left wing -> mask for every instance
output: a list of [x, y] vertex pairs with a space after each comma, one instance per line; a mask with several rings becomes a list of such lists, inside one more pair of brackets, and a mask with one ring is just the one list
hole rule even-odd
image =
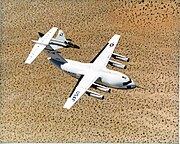
[[76, 102], [88, 89], [99, 77], [99, 75], [91, 72], [92, 73], [88, 73], [81, 77], [75, 87], [70, 96], [67, 100], [63, 108], [70, 109]]
[[106, 64], [107, 66], [109, 60], [112, 55], [115, 48], [120, 38], [120, 35], [115, 34], [104, 47], [99, 53], [91, 62], [91, 63], [95, 63], [96, 65], [106, 67]]

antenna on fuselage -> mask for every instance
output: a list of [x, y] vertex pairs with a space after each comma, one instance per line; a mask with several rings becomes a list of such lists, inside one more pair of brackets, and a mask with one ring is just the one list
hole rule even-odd
[[138, 85], [136, 85], [136, 87], [142, 89], [147, 89]]

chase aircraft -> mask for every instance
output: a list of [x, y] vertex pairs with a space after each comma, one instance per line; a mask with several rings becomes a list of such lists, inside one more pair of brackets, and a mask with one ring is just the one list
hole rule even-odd
[[104, 96], [95, 92], [88, 90], [91, 87], [93, 87], [103, 91], [110, 92], [110, 90], [107, 86], [114, 88], [131, 89], [136, 87], [136, 85], [133, 80], [132, 80], [126, 75], [122, 73], [116, 71], [110, 70], [106, 67], [108, 63], [109, 64], [116, 67], [121, 68], [125, 68], [125, 65], [122, 64], [109, 59], [111, 58], [111, 57], [125, 61], [126, 61], [130, 60], [125, 56], [120, 55], [113, 53], [113, 52], [120, 38], [120, 35], [115, 34], [104, 47], [90, 63], [83, 63], [76, 61], [68, 59], [64, 59], [58, 52], [51, 47], [50, 42], [57, 29], [56, 27], [53, 27], [44, 35], [37, 41], [33, 41], [35, 44], [31, 52], [25, 62], [27, 64], [31, 64], [34, 59], [43, 51], [47, 54], [48, 58], [48, 60], [54, 64], [55, 66], [71, 75], [72, 76], [78, 79], [78, 81], [72, 92], [66, 102], [64, 106], [64, 108], [69, 109], [73, 106], [84, 93], [87, 93], [89, 96], [94, 97], [100, 99], [104, 99]]
[[[79, 46], [75, 44], [73, 44], [71, 39], [66, 39], [65, 36], [64, 32], [61, 30], [60, 29], [56, 37], [57, 38], [52, 38], [49, 43], [50, 46], [55, 50], [59, 49], [60, 48], [67, 48], [72, 47], [70, 48], [75, 48], [79, 49]], [[43, 33], [39, 32], [38, 31], [39, 37], [43, 37], [45, 35]]]

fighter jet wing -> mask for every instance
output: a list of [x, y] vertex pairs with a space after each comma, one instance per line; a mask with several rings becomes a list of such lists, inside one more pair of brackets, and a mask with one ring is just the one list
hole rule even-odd
[[108, 63], [109, 59], [110, 59], [117, 44], [120, 38], [120, 35], [115, 34], [104, 47], [99, 53], [91, 62], [91, 63], [95, 63], [95, 65], [97, 65], [101, 67], [106, 67], [106, 66]]
[[67, 100], [63, 108], [70, 109], [77, 101], [88, 89], [99, 77], [99, 75], [94, 73], [95, 74], [93, 74], [89, 72], [90, 73], [88, 73], [81, 77], [75, 87], [70, 96]]
[[50, 29], [43, 37], [38, 39], [38, 41], [32, 41], [36, 43], [35, 44], [33, 48], [25, 62], [25, 63], [30, 64], [32, 63], [32, 60], [33, 62], [35, 58], [41, 53], [43, 49], [47, 46], [54, 35], [58, 28], [54, 27]]

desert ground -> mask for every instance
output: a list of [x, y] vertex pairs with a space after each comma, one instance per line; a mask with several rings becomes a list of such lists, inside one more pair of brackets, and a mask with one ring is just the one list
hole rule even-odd
[[[54, 0], [50, 1], [46, 0], [1, 0], [1, 40], [0, 59], [1, 61], [0, 74], [0, 142], [138, 142], [156, 142], [161, 142], [178, 143], [178, 89], [179, 47], [179, 9], [180, 3], [176, 0], [113, 0], [109, 1], [105, 0], [83, 0], [79, 1], [61, 0], [63, 1]], [[71, 38], [73, 42], [80, 46], [80, 49], [66, 49], [60, 50], [63, 57], [83, 62], [90, 62], [114, 34], [120, 34], [121, 38], [115, 50], [115, 53], [128, 56], [131, 62], [121, 62], [127, 65], [127, 69], [120, 69], [110, 66], [108, 68], [124, 73], [134, 80], [136, 84], [143, 87], [129, 90], [112, 89], [111, 93], [95, 90], [106, 97], [103, 101], [87, 96], [85, 93], [78, 102], [69, 110], [63, 109], [63, 106], [76, 84], [77, 80], [58, 69], [47, 60], [47, 56], [42, 52], [31, 65], [23, 64], [34, 45], [30, 40], [38, 38], [37, 32], [41, 32], [46, 33], [53, 25], [64, 31], [67, 38]]]

